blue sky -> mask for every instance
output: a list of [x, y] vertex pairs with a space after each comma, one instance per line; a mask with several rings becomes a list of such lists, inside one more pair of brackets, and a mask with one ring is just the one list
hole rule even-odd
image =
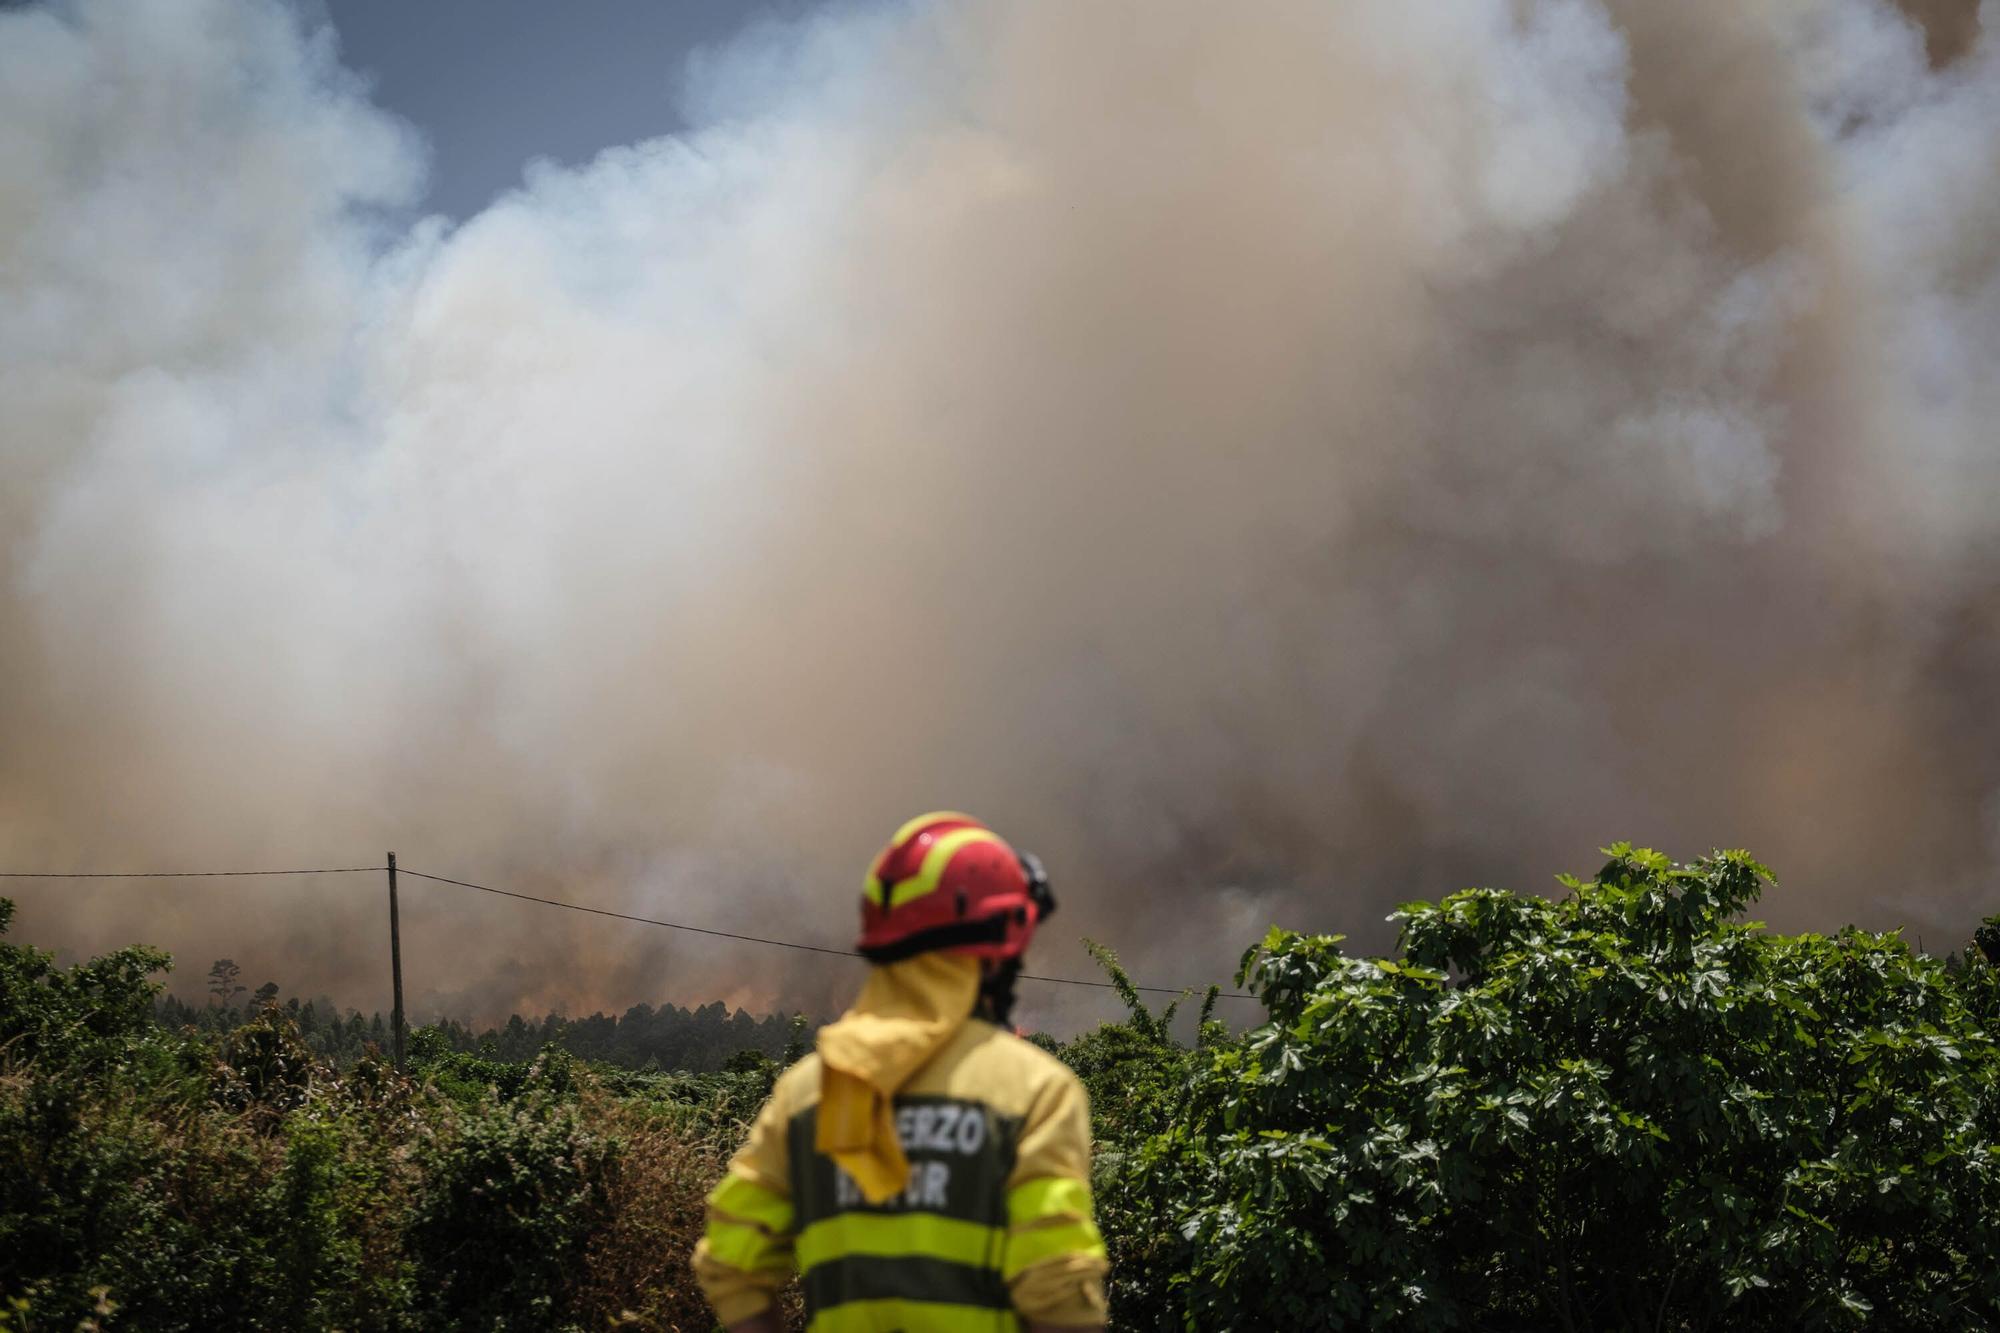
[[343, 63], [370, 78], [377, 103], [416, 124], [433, 150], [426, 208], [462, 218], [520, 180], [523, 164], [541, 156], [569, 164], [587, 160], [600, 149], [688, 128], [678, 109], [681, 72], [690, 51], [720, 42], [760, 17], [797, 15], [813, 6], [813, 0], [590, 0], [559, 4], [549, 0], [321, 0], [340, 37]]

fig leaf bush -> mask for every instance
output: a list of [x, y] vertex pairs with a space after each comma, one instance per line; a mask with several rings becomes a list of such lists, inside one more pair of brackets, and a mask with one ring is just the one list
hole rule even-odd
[[1685, 866], [1621, 843], [1601, 871], [1556, 901], [1479, 889], [1401, 908], [1395, 957], [1352, 958], [1335, 938], [1274, 930], [1246, 958], [1238, 980], [1262, 999], [1268, 1019], [1240, 1037], [1174, 1056], [1187, 1070], [1169, 1121], [1112, 1148], [1112, 1249], [1144, 1261], [1114, 1275], [1116, 1323], [1131, 1329], [1960, 1329], [2000, 1324], [2000, 1056], [1993, 1039], [1997, 971], [1984, 961], [1937, 960], [1914, 953], [1897, 934], [1776, 935], [1742, 918], [1770, 877], [1744, 853], [1720, 853]]

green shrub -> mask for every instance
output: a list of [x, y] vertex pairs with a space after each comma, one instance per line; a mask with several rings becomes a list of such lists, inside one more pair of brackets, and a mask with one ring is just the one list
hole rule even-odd
[[[0, 941], [0, 1061], [14, 1067], [37, 1064], [89, 1072], [109, 1072], [127, 1060], [134, 1045], [153, 1034], [152, 1005], [160, 987], [151, 975], [171, 968], [165, 952], [145, 947], [126, 948], [68, 969], [56, 967], [53, 953]], [[6, 935], [16, 907], [12, 901], [0, 897], [0, 936]]]
[[526, 1065], [458, 1053], [433, 1029], [412, 1034], [413, 1079], [367, 1053], [342, 1072], [312, 1059], [289, 1010], [268, 1007], [247, 1021], [174, 1031], [155, 1025], [151, 972], [165, 966], [164, 954], [132, 949], [64, 970], [46, 953], [0, 941], [0, 1312], [0, 1333], [111, 1327], [160, 1331], [259, 1328], [325, 1333], [702, 1327], [707, 1319], [686, 1262], [702, 1224], [702, 1199], [769, 1084], [768, 1057], [740, 1075], [597, 1075], [559, 1047]]
[[314, 1083], [314, 1060], [290, 1020], [273, 1008], [224, 1035], [209, 1074], [209, 1096], [216, 1105], [240, 1116], [255, 1127], [268, 1129], [280, 1124], [285, 1116], [305, 1103]]
[[[1196, 1067], [1198, 1052], [1181, 1046], [1171, 1035], [1178, 999], [1153, 1015], [1112, 951], [1085, 941], [1128, 1009], [1124, 1022], [1104, 1025], [1064, 1043], [1045, 1043], [1077, 1073], [1089, 1096], [1096, 1147], [1092, 1164], [1096, 1218], [1111, 1260], [1110, 1290], [1117, 1315], [1126, 1327], [1172, 1327], [1176, 1319], [1170, 1280], [1187, 1269], [1186, 1242], [1177, 1229], [1161, 1226], [1160, 1199], [1175, 1197], [1160, 1173], [1172, 1167], [1144, 1149], [1151, 1137], [1168, 1131], [1182, 1116], [1187, 1085]], [[1216, 996], [1212, 987], [1196, 1030], [1213, 1039], [1208, 1017]]]
[[1399, 958], [1347, 958], [1336, 938], [1273, 931], [1243, 967], [1270, 1020], [1238, 1040], [1213, 1045], [1191, 1080], [1178, 1121], [1134, 1144], [1122, 1207], [1171, 1219], [1162, 1239], [1179, 1271], [1152, 1271], [1147, 1299], [1117, 1309], [1123, 1326], [1203, 1329], [1338, 1328], [1960, 1329], [2000, 1319], [2000, 1056], [1970, 1002], [1992, 969], [1957, 976], [1892, 935], [1778, 936], [1734, 920], [1769, 876], [1743, 854], [1720, 854], [1687, 867], [1620, 845], [1601, 874], [1557, 902], [1480, 890], [1403, 908]]
[[416, 1204], [409, 1239], [429, 1326], [497, 1333], [559, 1328], [572, 1313], [583, 1254], [593, 1231], [610, 1220], [604, 1180], [618, 1160], [618, 1144], [585, 1128], [573, 1105], [539, 1089], [508, 1102], [492, 1096], [480, 1106], [461, 1112], [454, 1127], [426, 1134], [421, 1155], [423, 1192]]
[[[1774, 935], [1740, 919], [1768, 876], [1740, 853], [1680, 866], [1621, 845], [1601, 873], [1557, 902], [1479, 889], [1403, 908], [1395, 957], [1349, 958], [1336, 937], [1271, 932], [1239, 976], [1264, 1001], [1266, 1022], [1233, 1038], [1202, 1010], [1192, 1047], [1174, 1039], [1174, 1006], [1153, 1015], [1109, 952], [1097, 951], [1130, 1016], [1053, 1048], [1077, 1070], [1092, 1098], [1097, 1206], [1112, 1258], [1113, 1325], [1125, 1329], [1957, 1329], [2000, 1324], [2000, 965], [2000, 919], [1989, 919], [1963, 958], [1920, 957], [1893, 934]], [[553, 1043], [532, 1064], [464, 1052], [444, 1028], [414, 1032], [410, 1078], [368, 1053], [341, 1069], [313, 1060], [288, 1009], [170, 1032], [148, 1020], [162, 954], [133, 948], [65, 970], [43, 952], [0, 941], [0, 1330], [260, 1328], [353, 1333], [707, 1327], [685, 1258], [702, 1226], [702, 1198], [767, 1092], [777, 1064], [752, 1050], [719, 1074], [593, 1068]]]

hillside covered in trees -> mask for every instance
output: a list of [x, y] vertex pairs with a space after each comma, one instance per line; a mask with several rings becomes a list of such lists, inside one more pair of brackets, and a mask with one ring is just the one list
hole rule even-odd
[[[1769, 876], [1735, 852], [1683, 865], [1621, 845], [1601, 871], [1557, 900], [1479, 889], [1403, 908], [1393, 956], [1351, 957], [1336, 938], [1274, 930], [1246, 953], [1238, 980], [1262, 1000], [1263, 1021], [1234, 1033], [1202, 1014], [1191, 1043], [1145, 1005], [1107, 954], [1130, 1017], [1068, 1040], [1036, 1038], [1079, 1071], [1093, 1097], [1097, 1210], [1113, 1257], [1113, 1324], [1118, 1329], [1940, 1329], [1992, 1326], [2000, 1316], [2000, 918], [1990, 918], [1962, 958], [1915, 953], [1897, 933], [1773, 934], [1744, 919]], [[712, 1327], [685, 1267], [706, 1191], [783, 1061], [805, 1049], [802, 1029], [774, 1056], [752, 1044], [715, 1072], [640, 1073], [551, 1044], [525, 1061], [498, 1036], [420, 1029], [405, 1077], [369, 1049], [346, 1065], [316, 1053], [289, 1004], [269, 1004], [245, 1021], [169, 1024], [154, 991], [164, 955], [136, 947], [65, 970], [35, 948], [0, 942], [0, 1329], [513, 1330]]]
[[[553, 1013], [535, 1019], [513, 1014], [505, 1024], [481, 1029], [448, 1017], [428, 1026], [429, 1038], [449, 1050], [504, 1061], [527, 1062], [548, 1048], [559, 1049], [582, 1060], [646, 1071], [715, 1072], [738, 1052], [753, 1051], [777, 1058], [792, 1039], [804, 1016], [756, 1015], [715, 1002], [697, 1007], [634, 1005], [620, 1015], [597, 1013], [579, 1019]], [[154, 1016], [163, 1027], [219, 1037], [276, 1007], [311, 1054], [344, 1068], [361, 1059], [371, 1047], [387, 1051], [391, 1045], [388, 1017], [378, 1011], [365, 1018], [357, 1009], [343, 1009], [326, 997], [302, 1001], [271, 982], [250, 993], [235, 982], [235, 963], [224, 958], [210, 968], [212, 1002], [197, 1006], [165, 993], [154, 1000]]]

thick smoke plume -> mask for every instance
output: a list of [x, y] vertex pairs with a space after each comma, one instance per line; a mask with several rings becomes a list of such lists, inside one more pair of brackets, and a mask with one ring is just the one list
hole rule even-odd
[[[529, 167], [524, 186], [460, 225], [408, 221], [425, 149], [342, 69], [333, 37], [290, 9], [242, 0], [79, 0], [0, 13], [0, 855], [18, 870], [368, 863], [390, 846], [417, 868], [725, 928], [844, 943], [866, 859], [902, 817], [941, 805], [971, 809], [1045, 856], [1067, 901], [1040, 965], [1079, 972], [1078, 934], [1114, 943], [1147, 981], [1216, 978], [1271, 919], [1382, 942], [1387, 907], [1479, 881], [1532, 889], [1623, 835], [1681, 853], [1745, 844], [1781, 872], [1765, 914], [1782, 926], [1912, 925], [1943, 948], [1994, 902], [2000, 817], [2000, 59], [1994, 6], [1719, 0], [878, 5], [752, 31], [686, 72], [699, 132], [611, 150], [583, 170]], [[830, 1005], [854, 980], [842, 963], [644, 930], [415, 883], [405, 946], [417, 1013], [686, 999]], [[384, 988], [384, 911], [374, 878], [21, 885], [22, 935], [82, 952], [140, 938], [365, 1003]], [[1073, 1022], [1094, 1000], [1037, 991], [1029, 1018]]]

